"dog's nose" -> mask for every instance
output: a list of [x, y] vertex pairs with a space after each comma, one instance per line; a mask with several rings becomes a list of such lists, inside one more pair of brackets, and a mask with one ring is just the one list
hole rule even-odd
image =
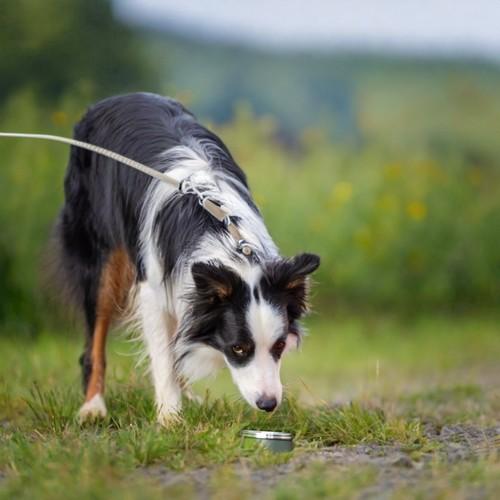
[[277, 401], [275, 397], [270, 398], [266, 397], [261, 397], [257, 400], [256, 404], [258, 408], [267, 412], [271, 412], [275, 409], [277, 405]]

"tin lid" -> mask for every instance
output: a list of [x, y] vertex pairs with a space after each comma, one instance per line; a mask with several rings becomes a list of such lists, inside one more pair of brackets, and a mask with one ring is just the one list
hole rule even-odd
[[282, 440], [291, 441], [293, 438], [292, 433], [270, 431], [248, 430], [243, 430], [241, 434], [244, 437], [248, 437], [256, 439], [261, 439]]

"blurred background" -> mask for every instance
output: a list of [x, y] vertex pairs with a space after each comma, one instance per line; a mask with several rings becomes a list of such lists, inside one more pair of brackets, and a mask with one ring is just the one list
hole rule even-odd
[[[221, 136], [247, 174], [257, 202], [278, 245], [288, 255], [307, 250], [321, 254], [323, 264], [316, 276], [315, 309], [321, 313], [418, 315], [436, 312], [459, 314], [470, 311], [489, 313], [497, 307], [500, 294], [500, 4], [496, 1], [456, 2], [449, 0], [319, 1], [256, 0], [252, 2], [145, 0], [24, 0], [2, 3], [0, 15], [0, 130], [71, 135], [73, 125], [91, 103], [108, 95], [142, 90], [175, 96]], [[67, 147], [38, 141], [0, 139], [0, 331], [30, 336], [59, 323], [60, 318], [43, 287], [41, 258], [63, 197], [62, 184], [68, 156]]]

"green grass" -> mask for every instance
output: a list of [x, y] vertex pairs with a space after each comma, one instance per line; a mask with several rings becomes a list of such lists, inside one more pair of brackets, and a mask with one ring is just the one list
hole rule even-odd
[[[331, 315], [345, 305], [351, 313], [330, 318], [313, 317], [301, 352], [288, 357], [282, 373], [289, 399], [275, 416], [259, 415], [242, 404], [227, 373], [195, 386], [204, 399], [203, 405], [186, 403], [183, 421], [168, 431], [156, 426], [150, 385], [142, 371], [134, 369], [134, 345], [117, 338], [110, 345], [107, 401], [110, 417], [99, 424], [81, 427], [74, 418], [82, 399], [77, 361], [83, 340], [71, 332], [54, 334], [58, 319], [40, 284], [40, 257], [61, 204], [68, 149], [48, 142], [0, 140], [0, 328], [6, 333], [0, 340], [0, 496], [26, 498], [126, 498], [192, 495], [197, 488], [189, 481], [161, 487], [148, 471], [159, 466], [180, 472], [210, 466], [214, 473], [208, 487], [216, 498], [244, 498], [253, 492], [248, 482], [237, 480], [235, 468], [271, 467], [333, 444], [349, 446], [361, 443], [396, 444], [419, 458], [440, 448], [422, 436], [427, 423], [437, 428], [459, 422], [479, 426], [498, 424], [500, 409], [499, 381], [500, 337], [498, 315], [486, 316], [487, 308], [496, 309], [500, 295], [499, 267], [500, 217], [498, 114], [500, 107], [498, 71], [460, 67], [439, 68], [415, 63], [392, 68], [378, 62], [352, 72], [357, 126], [362, 141], [356, 144], [332, 143], [324, 129], [305, 129], [288, 145], [272, 116], [257, 116], [242, 102], [230, 122], [214, 127], [244, 169], [271, 234], [285, 255], [308, 250], [322, 255], [313, 302]], [[5, 100], [0, 121], [0, 130], [53, 133], [68, 136], [90, 102], [79, 91], [69, 92], [51, 107], [39, 103], [30, 89], [22, 89]], [[268, 493], [270, 498], [349, 497], [379, 481], [376, 470], [364, 467], [335, 467], [310, 464]], [[497, 484], [498, 461], [485, 461], [453, 467], [437, 462], [427, 479], [410, 493], [403, 484], [395, 490], [400, 497], [429, 496], [428, 485], [436, 497], [468, 496], [469, 487]], [[238, 433], [248, 426], [293, 431], [298, 447], [292, 455], [275, 457], [261, 450], [242, 451]], [[427, 313], [439, 310], [466, 310], [470, 308], [484, 315]], [[399, 319], [380, 311], [389, 309], [412, 315]]]
[[[302, 352], [293, 354], [285, 361], [284, 378], [289, 396], [279, 410], [271, 415], [253, 411], [239, 400], [225, 373], [213, 381], [198, 384], [197, 391], [205, 396], [201, 404], [186, 401], [182, 420], [167, 431], [156, 425], [151, 388], [141, 369], [134, 369], [136, 346], [118, 336], [110, 344], [107, 403], [110, 417], [97, 424], [80, 426], [75, 417], [81, 401], [77, 360], [81, 347], [78, 336], [42, 332], [36, 339], [8, 336], [0, 338], [2, 361], [0, 368], [0, 479], [0, 494], [7, 498], [114, 498], [156, 497], [168, 490], [171, 494], [189, 496], [194, 492], [189, 482], [161, 488], [152, 478], [140, 471], [158, 465], [176, 471], [215, 467], [210, 489], [223, 498], [229, 497], [233, 465], [255, 468], [270, 467], [324, 446], [369, 443], [401, 445], [417, 454], [434, 448], [422, 434], [422, 423], [432, 419], [438, 425], [463, 421], [485, 426], [497, 419], [500, 402], [494, 383], [500, 351], [497, 318], [436, 316], [406, 321], [381, 316], [358, 319], [346, 317], [328, 321], [315, 319], [310, 323], [311, 334], [304, 342]], [[313, 498], [332, 496], [346, 497], [372, 483], [377, 474], [368, 468], [354, 468], [344, 471], [312, 465], [279, 485], [268, 494], [277, 498], [298, 498], [310, 489]], [[262, 428], [294, 432], [297, 448], [293, 453], [277, 456], [258, 448], [249, 450], [241, 448], [240, 431], [246, 428]], [[252, 486], [242, 481], [237, 490], [243, 497], [251, 492]], [[494, 463], [484, 467], [489, 471], [497, 467]]]

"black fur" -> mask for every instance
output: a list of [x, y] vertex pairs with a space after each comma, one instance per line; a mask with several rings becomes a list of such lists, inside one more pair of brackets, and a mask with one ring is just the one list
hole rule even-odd
[[[65, 182], [65, 201], [56, 228], [63, 282], [72, 284], [72, 297], [85, 316], [87, 329], [86, 349], [80, 359], [85, 389], [92, 369], [91, 350], [101, 273], [111, 252], [119, 248], [126, 250], [135, 269], [136, 278], [139, 282], [147, 279], [145, 267], [141, 261], [141, 216], [148, 208], [150, 185], [159, 181], [109, 159], [82, 149], [72, 147]], [[194, 263], [191, 269], [195, 287], [188, 296], [191, 306], [189, 317], [183, 319], [175, 341], [182, 339], [189, 346], [175, 362], [180, 364], [197, 344], [205, 344], [223, 352], [232, 366], [244, 366], [253, 358], [255, 349], [254, 341], [247, 325], [246, 315], [252, 296], [259, 302], [265, 299], [277, 306], [288, 319], [288, 327], [270, 351], [275, 360], [280, 359], [288, 332], [299, 334], [298, 321], [307, 309], [307, 276], [319, 266], [319, 257], [303, 253], [293, 259], [258, 263], [263, 266], [264, 276], [258, 286], [252, 289], [234, 272], [218, 261]], [[252, 210], [259, 214], [248, 189], [245, 175], [220, 139], [197, 122], [192, 114], [175, 100], [151, 94], [139, 93], [105, 99], [93, 106], [75, 127], [74, 138], [103, 147], [161, 171], [169, 171], [178, 159], [168, 159], [163, 153], [177, 146], [202, 147], [213, 172], [218, 171]], [[209, 233], [220, 235], [228, 230], [200, 206], [196, 196], [179, 194], [170, 197], [156, 215], [153, 226], [153, 237], [163, 263], [164, 279], [168, 279], [185, 254], [194, 250], [203, 236]], [[235, 251], [231, 257], [235, 262], [244, 258]]]
[[[193, 264], [192, 271], [195, 287], [190, 298], [192, 307], [190, 316], [185, 323], [186, 329], [179, 334], [178, 338], [191, 343], [203, 343], [224, 353], [229, 361], [235, 366], [245, 366], [253, 357], [255, 348], [252, 336], [247, 327], [245, 317], [251, 296], [251, 292], [248, 286], [239, 276], [219, 262], [214, 261], [209, 263], [199, 262]], [[243, 348], [244, 354], [239, 356], [233, 349], [235, 345]]]
[[[319, 257], [312, 254], [301, 254], [291, 259], [283, 259], [271, 262], [265, 266], [260, 285], [251, 291], [238, 275], [219, 262], [198, 262], [192, 265], [192, 273], [196, 289], [190, 294], [191, 312], [185, 323], [187, 327], [178, 335], [178, 340], [193, 344], [203, 343], [224, 353], [231, 364], [235, 366], [245, 366], [254, 356], [255, 346], [251, 335], [246, 325], [246, 314], [252, 293], [258, 303], [260, 299], [259, 287], [264, 298], [281, 311], [286, 320], [287, 328], [269, 351], [276, 361], [281, 357], [288, 332], [300, 336], [299, 320], [307, 311], [308, 275], [316, 270], [319, 265]], [[237, 355], [232, 349], [234, 345], [243, 348], [244, 355]], [[177, 360], [177, 364], [181, 364], [190, 353], [189, 349]]]
[[[139, 251], [140, 217], [149, 185], [155, 181], [143, 174], [109, 159], [79, 148], [72, 147], [65, 182], [65, 203], [56, 226], [62, 282], [71, 283], [71, 296], [79, 308], [84, 311], [87, 329], [87, 347], [81, 359], [85, 387], [91, 368], [90, 349], [95, 320], [97, 295], [101, 271], [111, 251], [120, 247], [125, 248], [134, 264], [138, 281], [146, 279]], [[173, 147], [188, 144], [195, 139], [215, 146], [211, 149], [213, 169], [222, 169], [252, 207], [257, 210], [248, 193], [245, 174], [236, 164], [226, 147], [218, 137], [198, 123], [192, 114], [176, 101], [153, 94], [139, 93], [109, 98], [92, 106], [74, 129], [74, 138], [103, 147], [162, 171], [168, 170], [172, 166], [159, 160], [160, 154]], [[165, 262], [165, 273], [169, 275], [184, 250], [190, 248], [207, 231], [224, 231], [220, 223], [203, 210], [194, 196], [180, 196], [171, 199], [158, 216], [155, 224], [161, 251]]]
[[267, 263], [265, 271], [260, 284], [264, 298], [278, 307], [286, 309], [289, 327], [289, 333], [293, 333], [300, 336], [300, 332], [298, 321], [306, 314], [308, 306], [308, 298], [309, 280], [308, 275], [315, 271], [319, 267], [320, 259], [318, 256], [313, 254], [304, 253], [290, 259], [281, 259]]

